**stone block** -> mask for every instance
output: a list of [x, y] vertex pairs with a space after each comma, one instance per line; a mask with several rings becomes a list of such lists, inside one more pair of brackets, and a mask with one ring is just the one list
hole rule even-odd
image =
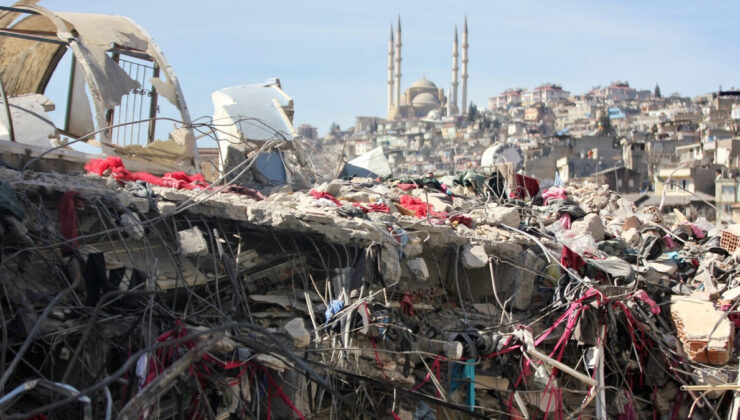
[[177, 205], [174, 203], [167, 201], [157, 201], [156, 203], [156, 207], [159, 214], [163, 216], [166, 216], [170, 214], [176, 210]]
[[421, 240], [417, 239], [411, 239], [408, 243], [403, 249], [404, 254], [406, 258], [414, 258], [422, 254], [423, 250], [423, 246]]
[[283, 328], [293, 340], [293, 346], [297, 348], [303, 348], [307, 347], [310, 343], [311, 339], [310, 333], [305, 327], [305, 321], [301, 318], [294, 318], [283, 326]]
[[518, 209], [511, 207], [497, 207], [489, 210], [490, 218], [490, 223], [497, 225], [503, 224], [512, 227], [519, 227], [521, 220]]
[[406, 265], [417, 280], [425, 281], [429, 279], [429, 271], [426, 263], [423, 258], [415, 258], [410, 260], [406, 261]]
[[208, 254], [208, 246], [203, 234], [197, 226], [192, 226], [194, 227], [184, 230], [178, 232], [178, 236], [180, 245], [180, 254], [183, 256], [202, 256]]
[[129, 192], [125, 190], [122, 190], [117, 193], [116, 194], [116, 198], [120, 204], [124, 207], [128, 207], [132, 202], [133, 197], [130, 192]]
[[601, 218], [596, 214], [588, 214], [581, 220], [573, 222], [570, 230], [575, 233], [589, 234], [598, 242], [604, 239], [605, 229]]
[[488, 255], [483, 245], [476, 245], [468, 244], [464, 246], [464, 247], [460, 256], [462, 261], [463, 267], [466, 269], [472, 269], [485, 267], [488, 263]]
[[141, 214], [145, 214], [149, 212], [150, 208], [150, 201], [148, 198], [138, 197], [131, 197], [131, 205], [137, 212]]

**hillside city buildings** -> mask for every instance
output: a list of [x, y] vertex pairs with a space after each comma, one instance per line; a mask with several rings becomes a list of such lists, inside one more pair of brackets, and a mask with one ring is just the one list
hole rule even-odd
[[[395, 175], [432, 173], [436, 175], [451, 174], [480, 165], [483, 152], [496, 143], [511, 143], [520, 147], [524, 160], [522, 173], [545, 180], [589, 178], [608, 184], [615, 190], [643, 203], [663, 203], [664, 212], [676, 207], [687, 207], [691, 215], [732, 219], [733, 210], [740, 221], [740, 138], [737, 131], [740, 118], [740, 91], [720, 90], [691, 98], [674, 94], [662, 96], [658, 84], [654, 90], [636, 88], [627, 81], [615, 81], [582, 93], [570, 92], [557, 83], [545, 83], [531, 88], [513, 87], [489, 98], [485, 108], [467, 102], [468, 27], [465, 21], [462, 38], [462, 76], [458, 82], [459, 59], [457, 29], [453, 39], [451, 81], [447, 92], [426, 78], [417, 80], [401, 93], [401, 23], [399, 18], [394, 37], [393, 27], [388, 45], [388, 92], [387, 117], [358, 116], [353, 127], [341, 129], [336, 126], [322, 138], [308, 141], [314, 160], [326, 175], [337, 176], [341, 164], [381, 146]], [[716, 215], [714, 205], [721, 214]]]

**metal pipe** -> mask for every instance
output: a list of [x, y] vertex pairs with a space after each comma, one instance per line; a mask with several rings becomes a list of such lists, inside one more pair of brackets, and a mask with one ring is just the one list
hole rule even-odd
[[596, 380], [579, 372], [557, 360], [551, 358], [533, 347], [528, 346], [526, 350], [529, 355], [562, 371], [577, 379], [578, 379], [587, 384], [594, 387], [599, 386]]
[[0, 10], [3, 11], [19, 13], [25, 13], [34, 15], [38, 15], [39, 13], [33, 10], [31, 10], [24, 8], [12, 7], [4, 6], [0, 6]]
[[28, 33], [19, 32], [7, 29], [0, 29], [0, 36], [5, 36], [28, 40], [49, 43], [60, 45], [69, 45], [66, 41], [45, 36]]

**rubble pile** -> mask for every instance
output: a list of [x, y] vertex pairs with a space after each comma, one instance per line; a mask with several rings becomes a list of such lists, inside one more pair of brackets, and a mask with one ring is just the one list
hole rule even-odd
[[478, 176], [385, 180], [362, 178], [329, 181], [296, 192], [289, 185], [259, 192], [239, 185], [208, 185], [199, 179], [163, 177], [154, 185], [141, 176], [129, 181], [103, 169], [97, 174], [63, 174], [23, 171], [2, 167], [0, 171], [2, 353], [0, 357], [0, 410], [7, 419], [48, 418], [386, 418], [414, 419], [459, 418], [726, 418], [731, 411], [738, 372], [735, 329], [740, 325], [737, 307], [740, 296], [739, 253], [727, 245], [736, 231], [676, 215], [674, 224], [665, 224], [656, 208], [639, 209], [609, 189], [589, 183], [540, 189], [536, 180]]

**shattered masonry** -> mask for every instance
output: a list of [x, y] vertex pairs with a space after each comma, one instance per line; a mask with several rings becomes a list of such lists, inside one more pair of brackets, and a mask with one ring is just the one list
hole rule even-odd
[[[682, 390], [683, 384], [731, 384], [737, 374], [734, 358], [737, 256], [718, 246], [722, 231], [703, 221], [680, 221], [672, 228], [655, 222], [655, 215], [596, 185], [557, 187], [507, 200], [463, 185], [444, 185], [431, 178], [381, 182], [367, 178], [322, 183], [309, 192], [281, 188], [264, 198], [245, 189], [227, 192], [220, 186], [180, 183], [180, 189], [137, 182], [119, 182], [108, 176], [24, 172], [2, 168], [2, 206], [4, 359], [0, 406], [9, 419], [45, 414], [75, 419], [87, 412], [101, 418], [108, 409], [121, 418], [240, 417], [312, 418], [389, 416], [435, 418], [568, 415], [604, 418], [624, 416], [725, 416], [732, 393]], [[111, 161], [101, 160], [87, 165], [93, 172]], [[11, 391], [30, 382], [31, 388], [14, 395]]]
[[[292, 127], [293, 102], [276, 80], [221, 89], [213, 93], [213, 124], [192, 124], [175, 74], [145, 30], [123, 17], [51, 12], [26, 0], [1, 13], [1, 38], [0, 75], [13, 107], [41, 115], [55, 106], [43, 94], [48, 76], [67, 47], [82, 67], [70, 83], [72, 111], [63, 129], [8, 111], [8, 137], [0, 140], [0, 417], [9, 419], [94, 418], [291, 419], [384, 418], [428, 420], [474, 418], [728, 418], [739, 410], [736, 330], [740, 325], [740, 225], [722, 227], [675, 212], [675, 223], [666, 225], [656, 207], [638, 207], [603, 186], [576, 183], [545, 188], [537, 180], [519, 175], [510, 161], [445, 177], [394, 178], [381, 147], [345, 164], [341, 179], [318, 181]], [[161, 94], [178, 109], [177, 126], [165, 141], [154, 138], [154, 119], [113, 119], [127, 95], [142, 93], [142, 81], [132, 79], [116, 59], [127, 55], [151, 60], [161, 72], [150, 80], [149, 105]], [[202, 176], [195, 133], [210, 133], [219, 146], [209, 151], [213, 174]], [[129, 125], [145, 127], [145, 140], [118, 144], [115, 129]], [[59, 134], [100, 147], [103, 154], [92, 156], [71, 150]]]

